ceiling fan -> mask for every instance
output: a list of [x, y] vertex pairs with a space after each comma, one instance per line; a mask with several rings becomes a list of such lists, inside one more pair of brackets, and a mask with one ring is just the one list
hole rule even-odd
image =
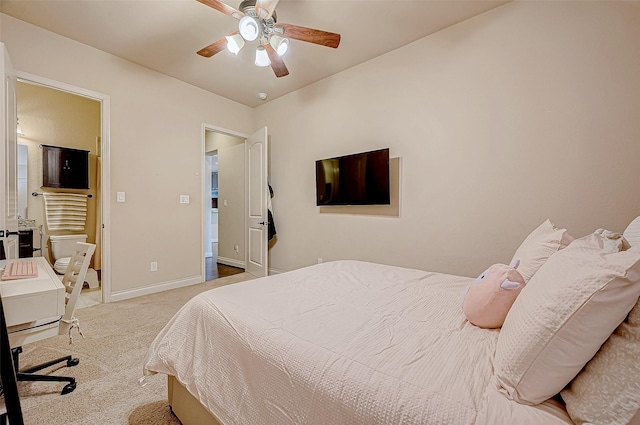
[[211, 57], [226, 48], [236, 55], [247, 41], [259, 40], [259, 45], [256, 50], [256, 65], [265, 67], [270, 65], [277, 77], [287, 76], [289, 72], [281, 56], [287, 51], [290, 39], [297, 40], [334, 48], [339, 46], [341, 35], [335, 33], [283, 23], [277, 23], [277, 16], [275, 10], [279, 0], [243, 0], [237, 9], [217, 0], [197, 0], [202, 3], [239, 20], [238, 30], [223, 37], [197, 52], [202, 57]]

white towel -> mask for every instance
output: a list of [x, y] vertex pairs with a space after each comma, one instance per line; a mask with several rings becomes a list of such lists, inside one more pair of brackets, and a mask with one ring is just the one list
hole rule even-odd
[[43, 194], [45, 206], [45, 212], [48, 230], [64, 230], [81, 231], [85, 230], [87, 206], [87, 195], [82, 194], [62, 193], [53, 193], [49, 192]]

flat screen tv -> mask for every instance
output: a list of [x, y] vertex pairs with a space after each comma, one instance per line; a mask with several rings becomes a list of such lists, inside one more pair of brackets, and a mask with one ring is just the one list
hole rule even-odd
[[316, 197], [318, 206], [335, 205], [390, 205], [389, 166], [389, 148], [320, 160], [316, 161]]

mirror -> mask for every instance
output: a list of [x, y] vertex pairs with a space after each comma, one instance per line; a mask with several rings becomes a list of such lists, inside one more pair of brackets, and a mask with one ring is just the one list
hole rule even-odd
[[17, 179], [18, 201], [18, 218], [28, 219], [27, 211], [28, 199], [28, 188], [27, 184], [28, 180], [27, 168], [28, 160], [28, 149], [27, 145], [17, 144]]

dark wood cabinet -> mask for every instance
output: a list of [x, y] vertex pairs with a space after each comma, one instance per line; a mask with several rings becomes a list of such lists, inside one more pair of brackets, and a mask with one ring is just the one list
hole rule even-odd
[[19, 252], [18, 254], [19, 258], [26, 258], [33, 257], [33, 230], [21, 230], [18, 232]]
[[89, 189], [89, 151], [48, 145], [42, 145], [43, 153], [43, 187], [54, 188], [81, 189]]

